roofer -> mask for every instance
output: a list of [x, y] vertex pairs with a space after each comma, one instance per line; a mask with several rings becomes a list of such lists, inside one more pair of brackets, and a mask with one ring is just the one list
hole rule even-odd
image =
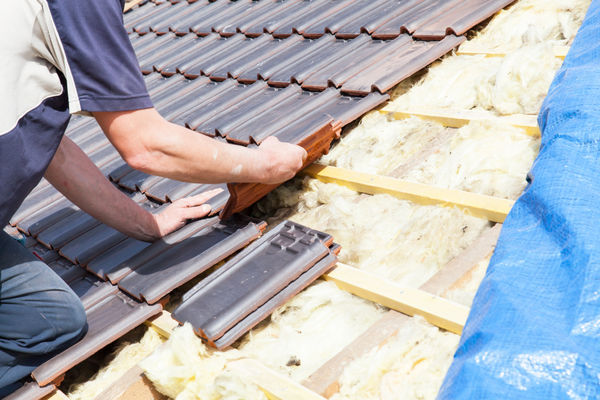
[[[122, 19], [124, 0], [36, 0], [6, 1], [0, 2], [0, 206], [0, 228], [4, 227], [23, 200], [43, 176], [76, 205], [96, 218], [126, 234], [141, 240], [152, 241], [181, 227], [187, 220], [207, 215], [211, 207], [202, 205], [214, 192], [176, 201], [159, 214], [152, 215], [116, 189], [102, 174], [76, 144], [63, 135], [71, 114], [82, 113], [94, 116], [106, 135], [129, 165], [144, 172], [183, 181], [210, 183], [231, 181], [277, 183], [290, 179], [301, 166], [306, 153], [302, 148], [270, 138], [254, 150], [219, 142], [165, 121], [154, 108], [148, 94]], [[18, 381], [54, 354], [78, 340], [86, 330], [85, 312], [77, 296], [49, 267], [35, 258], [20, 244], [2, 231], [0, 235], [0, 389], [0, 396], [13, 390]]]

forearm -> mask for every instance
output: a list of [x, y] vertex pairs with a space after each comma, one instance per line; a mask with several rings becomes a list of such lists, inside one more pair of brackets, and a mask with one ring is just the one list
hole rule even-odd
[[[117, 116], [100, 113], [94, 114], [111, 141], [131, 166], [144, 172], [182, 181], [210, 183], [235, 182], [265, 182], [268, 172], [267, 162], [258, 150], [229, 144], [215, 140], [166, 121], [154, 110], [148, 110], [137, 110], [135, 119], [131, 114], [123, 113]], [[110, 132], [125, 132], [125, 134], [115, 134]]]
[[160, 237], [153, 215], [141, 207], [111, 184], [78, 146], [65, 136], [58, 149], [45, 174], [47, 180], [70, 200], [84, 211], [101, 221], [127, 235], [141, 240], [150, 241]]

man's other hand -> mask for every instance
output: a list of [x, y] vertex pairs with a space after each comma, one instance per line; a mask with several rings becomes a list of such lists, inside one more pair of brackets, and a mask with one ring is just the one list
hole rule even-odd
[[307, 156], [307, 152], [301, 147], [296, 145], [280, 142], [276, 137], [267, 137], [260, 145], [258, 149], [260, 153], [261, 161], [265, 161], [265, 175], [261, 182], [271, 184], [280, 183], [290, 179], [302, 168], [303, 163]]
[[177, 200], [160, 212], [154, 215], [156, 226], [156, 230], [153, 236], [160, 238], [183, 227], [188, 220], [201, 218], [207, 216], [211, 211], [211, 206], [205, 203], [213, 197], [222, 192], [224, 189], [215, 189], [190, 197], [184, 198]]

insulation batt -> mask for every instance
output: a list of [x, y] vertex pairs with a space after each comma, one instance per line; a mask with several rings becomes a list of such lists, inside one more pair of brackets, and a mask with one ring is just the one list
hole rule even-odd
[[93, 378], [84, 383], [72, 386], [69, 391], [68, 395], [70, 400], [87, 400], [94, 399], [103, 391], [109, 387], [125, 373], [148, 355], [162, 343], [162, 339], [158, 333], [152, 329], [147, 329], [140, 341], [132, 343], [124, 342], [114, 353], [114, 357], [109, 363], [99, 370]]
[[473, 122], [460, 129], [450, 142], [446, 144], [437, 152], [429, 157], [422, 163], [402, 177], [408, 180], [448, 188], [469, 191], [502, 198], [515, 199], [520, 195], [526, 185], [526, 176], [539, 150], [539, 139], [526, 135], [522, 129], [507, 125], [497, 123], [479, 122]]
[[357, 126], [348, 132], [344, 136], [327, 155], [321, 158], [321, 163], [367, 173], [383, 175], [388, 175], [419, 153], [420, 150], [435, 138], [441, 135], [446, 129], [439, 124], [416, 118], [397, 120], [391, 119], [386, 115], [376, 111], [366, 114]]
[[504, 57], [487, 57], [483, 55], [466, 55], [445, 57], [442, 61], [433, 64], [421, 80], [404, 94], [394, 99], [384, 108], [388, 110], [425, 109], [432, 107], [455, 109], [478, 109], [489, 110], [497, 114], [537, 114], [552, 80], [562, 61], [554, 56], [553, 47], [546, 42], [521, 48], [508, 54]]
[[359, 298], [337, 288], [332, 282], [317, 281], [273, 313], [269, 322], [260, 325], [243, 338], [239, 350], [276, 371], [286, 374], [296, 381], [300, 381], [306, 378], [323, 364], [347, 346], [381, 317], [384, 309], [372, 303]]
[[398, 332], [380, 347], [373, 349], [347, 366], [339, 380], [340, 391], [333, 396], [332, 400], [356, 399], [367, 400], [426, 399], [434, 399], [452, 360], [454, 352], [458, 344], [459, 336], [454, 334], [442, 331], [432, 326], [421, 318], [415, 317], [402, 326]]
[[287, 218], [310, 227], [330, 233], [341, 246], [340, 260], [409, 287], [418, 287], [477, 238], [490, 222], [470, 216], [455, 208], [434, 206], [422, 206], [387, 195], [372, 195], [360, 194], [336, 184], [327, 184], [311, 178], [298, 178], [276, 190], [259, 203], [257, 209], [264, 215], [273, 215], [277, 218]]
[[592, 0], [521, 0], [511, 7], [501, 11], [492, 19], [488, 25], [471, 40], [463, 45], [464, 50], [474, 45], [478, 48], [495, 49], [515, 49], [523, 46], [545, 42], [563, 45], [570, 44], [576, 33]]
[[267, 400], [265, 394], [254, 384], [245, 380], [228, 370], [227, 363], [232, 360], [239, 359], [239, 355], [231, 352], [215, 351], [206, 347], [193, 331], [191, 325], [187, 324], [175, 329], [166, 343], [158, 348], [148, 357], [139, 364], [159, 392], [173, 399], [184, 400]]

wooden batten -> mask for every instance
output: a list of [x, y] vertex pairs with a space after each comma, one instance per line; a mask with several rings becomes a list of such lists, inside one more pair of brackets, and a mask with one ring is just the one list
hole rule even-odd
[[446, 127], [459, 128], [473, 121], [480, 122], [492, 122], [510, 125], [522, 129], [528, 135], [535, 137], [540, 137], [540, 131], [537, 122], [537, 115], [517, 114], [501, 116], [494, 115], [487, 111], [477, 110], [461, 110], [431, 107], [425, 109], [383, 110], [379, 112], [397, 120], [415, 117], [439, 123]]
[[[467, 43], [459, 48], [456, 53], [458, 55], [484, 55], [488, 57], [504, 57], [508, 53], [515, 50], [492, 49], [488, 49], [471, 45], [467, 41]], [[571, 46], [563, 45], [558, 45], [553, 47], [553, 52], [556, 57], [563, 59], [565, 58]]]
[[401, 180], [395, 178], [358, 172], [336, 167], [327, 166], [319, 164], [313, 164], [302, 171], [306, 174], [327, 183], [335, 183], [359, 192], [371, 194], [388, 194], [403, 200], [408, 200], [418, 204], [457, 207], [471, 215], [495, 222], [503, 222], [513, 205], [514, 201], [480, 194], [450, 189], [441, 188], [429, 185]]
[[362, 298], [369, 300], [389, 308], [410, 316], [419, 315], [423, 317], [432, 324], [441, 328], [460, 335], [464, 326], [469, 312], [469, 308], [437, 296], [419, 289], [411, 288], [405, 288], [395, 283], [363, 270], [340, 263], [334, 269], [323, 277], [333, 282], [340, 288]]

